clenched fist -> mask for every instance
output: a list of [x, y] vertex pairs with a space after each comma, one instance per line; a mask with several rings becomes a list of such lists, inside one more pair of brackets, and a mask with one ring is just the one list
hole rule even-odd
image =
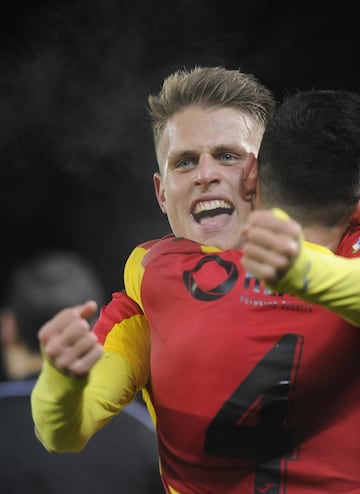
[[244, 227], [243, 234], [243, 247], [244, 255], [242, 261], [243, 266], [255, 276], [262, 280], [266, 283], [273, 284], [277, 283], [291, 267], [299, 253], [302, 239], [302, 228], [298, 223], [292, 220], [279, 210], [256, 210], [250, 214], [247, 223]]
[[103, 348], [92, 331], [88, 319], [97, 311], [97, 304], [93, 301], [87, 301], [86, 303], [62, 310], [58, 313], [40, 329], [38, 337], [44, 353], [54, 366], [64, 373], [68, 374], [74, 377], [80, 378], [85, 376], [102, 354]]

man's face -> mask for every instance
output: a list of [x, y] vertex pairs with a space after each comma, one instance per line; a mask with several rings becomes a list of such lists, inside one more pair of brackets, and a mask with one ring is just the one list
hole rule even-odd
[[215, 246], [223, 250], [230, 248], [238, 248], [240, 228], [243, 224], [250, 210], [250, 203], [243, 200], [240, 195], [242, 170], [249, 152], [257, 155], [264, 128], [239, 111], [231, 108], [204, 109], [194, 106], [174, 115], [167, 124], [160, 140], [158, 151], [158, 157], [161, 173], [154, 174], [155, 191], [161, 208], [167, 215], [170, 225], [175, 236], [188, 238], [202, 244]]

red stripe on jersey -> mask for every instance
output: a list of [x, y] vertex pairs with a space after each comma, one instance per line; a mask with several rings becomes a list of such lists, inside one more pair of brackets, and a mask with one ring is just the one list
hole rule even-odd
[[137, 314], [142, 314], [140, 307], [130, 298], [123, 292], [116, 292], [112, 296], [112, 300], [107, 305], [102, 307], [100, 314], [100, 316], [94, 326], [93, 331], [97, 336], [100, 343], [104, 344], [106, 338], [109, 332], [111, 331], [115, 324], [119, 324], [122, 320], [128, 319]]

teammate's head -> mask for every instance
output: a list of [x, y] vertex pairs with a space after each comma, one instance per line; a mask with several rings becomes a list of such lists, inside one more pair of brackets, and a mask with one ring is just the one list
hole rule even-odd
[[287, 98], [276, 110], [264, 133], [258, 156], [258, 189], [262, 207], [278, 206], [284, 209], [294, 218], [304, 225], [312, 224], [335, 225], [349, 216], [356, 206], [360, 197], [360, 94], [337, 90], [310, 90], [299, 92]]

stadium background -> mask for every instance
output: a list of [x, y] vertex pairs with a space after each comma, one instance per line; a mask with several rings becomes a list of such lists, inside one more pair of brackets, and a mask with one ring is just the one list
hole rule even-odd
[[138, 1], [92, 0], [48, 1], [21, 3], [14, 1], [2, 10], [0, 20], [0, 201], [1, 257], [0, 266], [1, 286], [0, 301], [6, 291], [7, 274], [13, 265], [42, 248], [69, 248], [80, 252], [94, 264], [109, 293], [122, 288], [122, 269], [127, 256], [134, 245], [146, 239], [167, 233], [168, 226], [155, 201], [151, 177], [156, 165], [146, 108], [147, 94], [159, 91], [164, 76], [178, 68], [199, 65], [221, 65], [254, 73], [279, 99], [298, 89], [323, 88], [359, 90], [359, 30], [355, 4], [344, 2], [340, 5], [264, 1], [158, 0]]

